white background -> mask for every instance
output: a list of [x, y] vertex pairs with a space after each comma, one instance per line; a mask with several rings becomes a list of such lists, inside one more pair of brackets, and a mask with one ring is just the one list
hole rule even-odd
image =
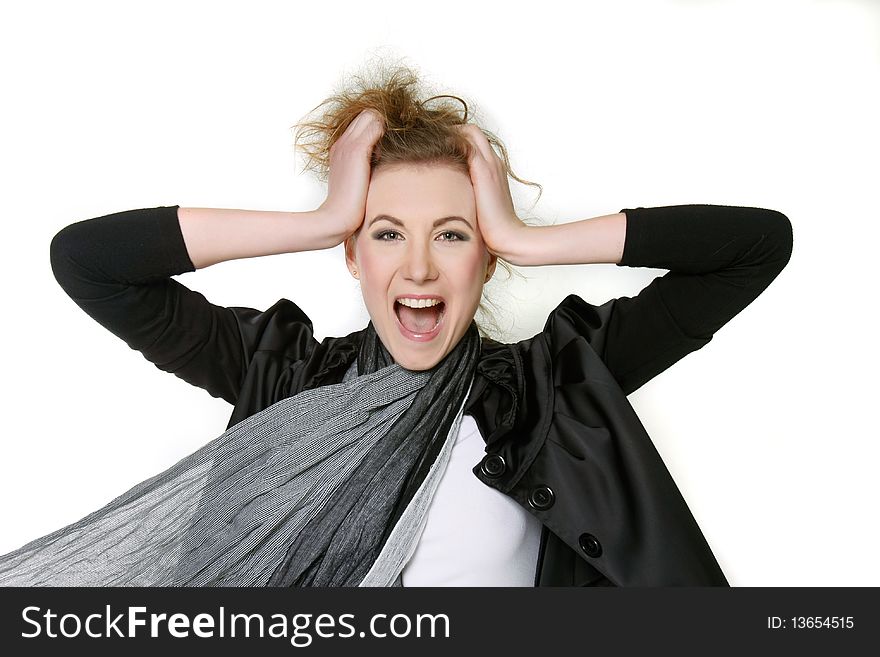
[[[79, 2], [4, 3], [0, 18], [2, 81], [0, 172], [3, 206], [3, 421], [0, 469], [0, 554], [79, 519], [222, 433], [233, 407], [156, 368], [78, 309], [57, 285], [49, 265], [49, 241], [65, 224], [113, 212], [162, 205], [296, 211], [313, 209], [323, 200], [323, 186], [303, 170], [293, 147], [292, 125], [328, 95], [344, 73], [356, 71], [370, 56], [389, 55], [416, 67], [429, 83], [473, 101], [489, 127], [506, 142], [516, 174], [545, 185], [538, 205], [532, 188], [512, 185], [518, 208], [549, 221], [573, 221], [639, 206], [705, 203], [766, 207], [786, 213], [795, 228], [793, 260], [769, 288], [700, 350], [688, 356], [629, 397], [682, 491], [730, 582], [735, 586], [880, 585], [877, 548], [878, 448], [875, 326], [878, 239], [880, 3], [864, 1], [443, 2], [188, 2]], [[363, 328], [368, 316], [337, 249], [231, 261], [177, 277], [215, 303], [265, 309], [281, 297], [293, 299], [312, 317], [318, 339]], [[521, 269], [529, 279], [499, 286], [494, 295], [510, 308], [508, 342], [539, 332], [548, 312], [571, 292], [597, 304], [616, 296], [635, 294], [663, 271], [601, 264]]]

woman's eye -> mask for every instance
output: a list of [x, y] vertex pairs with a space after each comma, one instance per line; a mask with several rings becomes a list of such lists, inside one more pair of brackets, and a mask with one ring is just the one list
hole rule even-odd
[[[394, 241], [399, 234], [395, 231], [383, 231], [375, 235], [375, 238], [382, 241]], [[386, 236], [391, 236], [390, 238]]]
[[460, 241], [466, 239], [463, 235], [454, 231], [445, 231], [441, 234], [445, 240], [442, 241]]

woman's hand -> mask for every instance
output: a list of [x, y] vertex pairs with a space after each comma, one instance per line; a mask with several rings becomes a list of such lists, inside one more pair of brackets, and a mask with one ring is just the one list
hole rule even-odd
[[514, 264], [518, 264], [516, 254], [524, 241], [530, 227], [521, 221], [516, 214], [507, 180], [507, 172], [503, 161], [496, 153], [480, 128], [472, 123], [456, 127], [468, 140], [472, 146], [469, 161], [470, 176], [475, 193], [478, 226], [488, 251]]
[[476, 125], [469, 124], [456, 127], [468, 140], [472, 147], [469, 159], [469, 171], [475, 194], [478, 226], [488, 250], [492, 253], [517, 266], [536, 266], [566, 264], [621, 263], [626, 235], [626, 216], [623, 212], [551, 226], [530, 226], [521, 221], [515, 212], [507, 180], [507, 173], [503, 160], [497, 155], [482, 130]]
[[364, 220], [371, 170], [370, 161], [373, 148], [384, 132], [384, 126], [378, 113], [369, 109], [363, 111], [351, 122], [342, 135], [330, 148], [330, 160], [327, 198], [316, 211], [332, 236], [333, 246], [341, 243], [349, 236], [358, 230]]

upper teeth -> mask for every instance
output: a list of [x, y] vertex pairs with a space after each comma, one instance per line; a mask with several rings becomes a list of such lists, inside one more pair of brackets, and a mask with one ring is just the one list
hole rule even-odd
[[438, 299], [421, 299], [401, 298], [396, 300], [403, 305], [414, 308], [431, 307], [442, 302]]

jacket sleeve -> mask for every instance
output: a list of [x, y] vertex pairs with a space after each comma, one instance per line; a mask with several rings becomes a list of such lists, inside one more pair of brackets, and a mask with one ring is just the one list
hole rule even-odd
[[620, 210], [626, 214], [626, 234], [622, 260], [617, 266], [664, 268], [670, 272], [656, 278], [635, 297], [622, 297], [612, 300], [599, 354], [627, 395], [631, 393], [689, 353], [699, 349], [711, 340], [714, 333], [752, 302], [780, 273], [791, 257], [793, 241], [792, 227], [788, 217], [777, 211], [759, 208], [698, 204]]
[[82, 221], [66, 226], [55, 235], [50, 246], [50, 260], [54, 276], [62, 288], [81, 309], [159, 368], [205, 390], [214, 396], [235, 404], [250, 363], [270, 325], [283, 322], [291, 339], [285, 350], [293, 357], [305, 357], [315, 343], [310, 319], [292, 302], [283, 300], [264, 312], [244, 307], [224, 307], [210, 303], [201, 293], [189, 289], [170, 276], [196, 270], [186, 249], [175, 205], [125, 211]]

